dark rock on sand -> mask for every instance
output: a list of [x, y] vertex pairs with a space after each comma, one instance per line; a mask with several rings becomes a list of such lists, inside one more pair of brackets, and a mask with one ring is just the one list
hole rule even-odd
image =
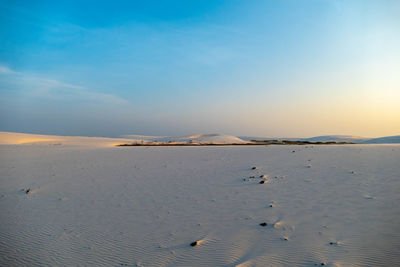
[[29, 188], [25, 190], [25, 193], [28, 194], [30, 193], [31, 189]]
[[265, 222], [258, 224], [263, 227], [267, 226], [267, 223]]
[[196, 241], [193, 242], [189, 245], [193, 247], [198, 245], [198, 242]]
[[258, 183], [260, 184], [265, 184], [265, 181], [263, 180]]

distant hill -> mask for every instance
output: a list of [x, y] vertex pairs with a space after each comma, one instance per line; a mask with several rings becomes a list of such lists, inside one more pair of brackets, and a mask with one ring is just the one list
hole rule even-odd
[[264, 145], [275, 144], [284, 145], [307, 144], [303, 142], [310, 142], [319, 144], [340, 143], [373, 144], [400, 144], [400, 135], [376, 138], [369, 138], [346, 135], [334, 135], [320, 136], [309, 138], [263, 138], [245, 137], [245, 140], [236, 136], [220, 134], [197, 134], [193, 135], [176, 137], [156, 136], [127, 135], [122, 138], [90, 137], [66, 136], [43, 135], [6, 132], [0, 132], [0, 144], [24, 144], [47, 145], [91, 146], [104, 146], [127, 145], [193, 145]]
[[345, 135], [327, 135], [325, 136], [318, 136], [310, 138], [300, 139], [299, 138], [300, 141], [319, 142], [343, 142], [356, 143], [360, 143], [369, 139], [370, 138], [361, 137], [357, 136]]
[[361, 143], [364, 144], [387, 144], [400, 143], [400, 135], [396, 136], [390, 136], [386, 137], [374, 138], [362, 141]]
[[294, 141], [303, 140], [300, 138], [282, 137], [262, 137], [244, 136], [238, 136], [240, 139], [248, 141], [253, 140], [259, 141], [268, 140], [287, 140]]
[[157, 143], [180, 144], [242, 144], [249, 143], [249, 141], [241, 140], [243, 139], [233, 136], [229, 135], [215, 134], [197, 134], [193, 135], [176, 137], [166, 137], [160, 136], [162, 137], [150, 136], [151, 137], [146, 136], [130, 135], [123, 136], [124, 138], [139, 139], [146, 141], [149, 141]]

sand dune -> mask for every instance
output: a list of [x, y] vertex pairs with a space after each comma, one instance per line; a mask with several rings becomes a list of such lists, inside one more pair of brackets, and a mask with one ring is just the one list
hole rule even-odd
[[342, 135], [329, 135], [325, 136], [319, 136], [310, 138], [302, 139], [298, 139], [298, 140], [314, 142], [347, 142], [363, 144], [389, 144], [400, 143], [400, 135], [398, 136], [392, 136], [376, 138], [369, 138], [356, 136]]
[[[244, 140], [235, 136], [218, 134], [197, 134], [186, 136], [171, 137], [159, 136], [126, 135], [121, 138], [91, 137], [65, 136], [31, 134], [7, 132], [0, 132], [0, 144], [15, 144], [56, 145], [79, 146], [96, 146], [100, 147], [109, 146], [115, 146], [121, 144], [130, 144], [134, 143], [143, 144], [214, 144], [242, 144], [253, 143], [249, 140]], [[382, 144], [386, 143], [391, 144], [400, 143], [400, 136], [394, 136], [378, 138], [368, 138], [344, 135], [331, 135], [327, 136], [321, 136], [303, 139], [299, 138], [292, 138], [292, 140], [315, 142], [344, 142], [366, 144]]]
[[370, 144], [387, 144], [400, 143], [400, 135], [396, 136], [392, 136], [377, 138], [369, 139], [361, 142], [361, 143]]
[[116, 138], [94, 137], [63, 136], [48, 135], [30, 134], [21, 133], [5, 132], [0, 132], [0, 144], [15, 144], [22, 145], [20, 144], [31, 145], [33, 144], [38, 145], [56, 145], [79, 146], [93, 146], [100, 147], [111, 146], [115, 146], [119, 144], [127, 143], [133, 141], [130, 139]]
[[180, 144], [185, 143], [185, 144], [189, 143], [198, 144], [244, 144], [249, 142], [245, 141], [237, 137], [229, 135], [213, 134], [195, 134], [187, 136], [169, 137], [144, 136], [132, 135], [127, 135], [123, 137], [127, 138], [140, 139], [148, 141], [156, 142], [161, 143], [171, 143]]
[[368, 139], [368, 138], [356, 136], [346, 135], [327, 135], [325, 136], [318, 136], [310, 138], [301, 139], [299, 139], [303, 141], [316, 142], [345, 142], [358, 143]]

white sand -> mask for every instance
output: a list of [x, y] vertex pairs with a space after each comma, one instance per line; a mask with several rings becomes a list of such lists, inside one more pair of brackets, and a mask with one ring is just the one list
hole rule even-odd
[[[117, 147], [53, 145], [46, 143], [32, 145], [0, 145], [0, 266], [313, 266], [324, 263], [328, 266], [398, 266], [400, 261], [400, 145], [289, 146], [167, 147]], [[29, 195], [20, 189], [31, 188]], [[191, 247], [192, 241], [199, 241], [197, 246]], [[266, 184], [259, 184], [259, 180], [267, 180]], [[268, 226], [259, 226], [264, 221]]]

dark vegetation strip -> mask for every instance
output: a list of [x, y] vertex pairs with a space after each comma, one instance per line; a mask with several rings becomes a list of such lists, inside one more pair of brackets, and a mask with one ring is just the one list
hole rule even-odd
[[251, 140], [251, 143], [235, 144], [225, 144], [203, 143], [150, 143], [146, 144], [142, 143], [136, 143], [120, 144], [115, 146], [240, 146], [269, 145], [334, 145], [355, 144], [350, 142], [315, 142], [303, 141], [299, 141], [281, 140], [283, 141], [275, 140], [266, 140], [262, 141], [256, 140]]

